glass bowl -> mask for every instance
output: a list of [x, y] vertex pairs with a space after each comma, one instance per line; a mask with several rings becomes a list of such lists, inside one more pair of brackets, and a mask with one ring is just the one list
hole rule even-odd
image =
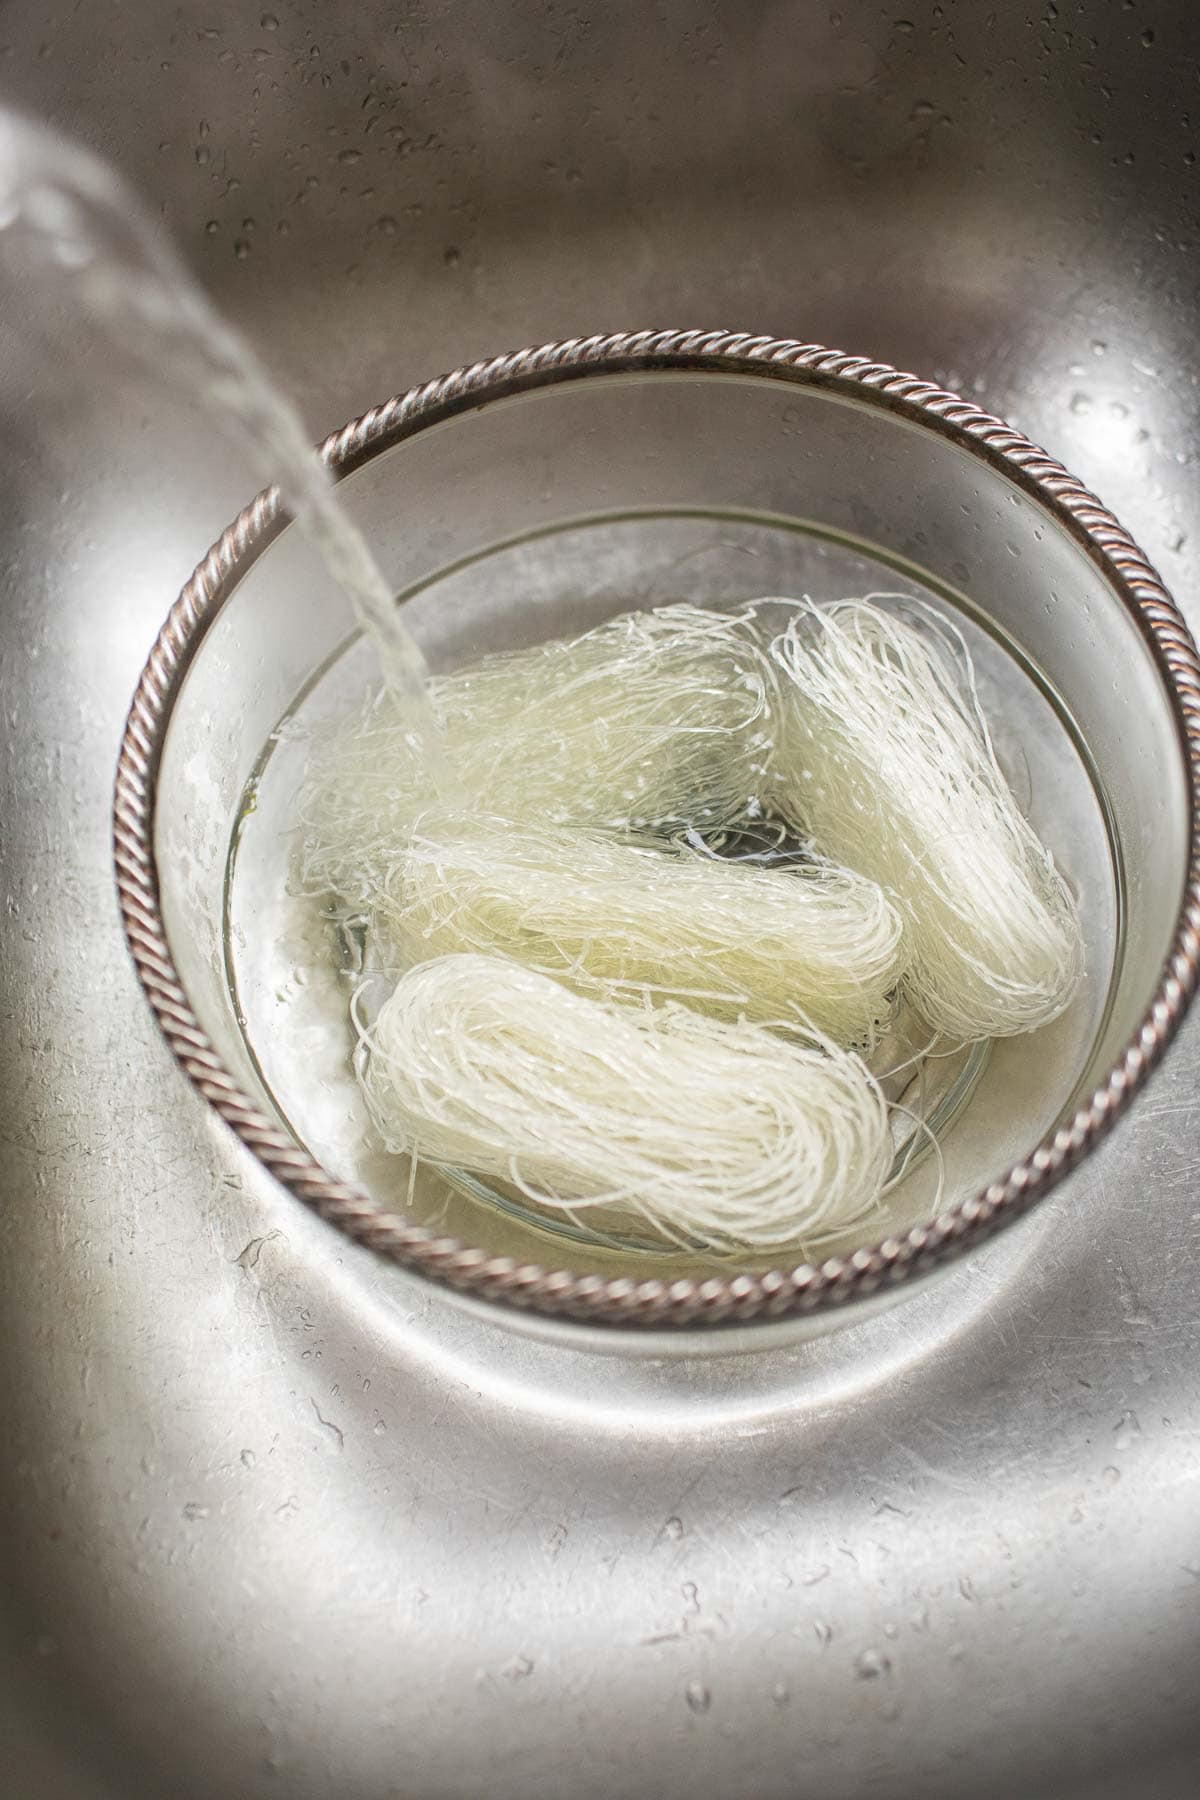
[[378, 677], [346, 602], [292, 528], [273, 489], [257, 498], [212, 548], [176, 602], [143, 673], [120, 752], [115, 805], [116, 870], [125, 927], [138, 970], [170, 1045], [193, 1082], [275, 1177], [334, 1224], [379, 1254], [485, 1300], [607, 1325], [698, 1328], [793, 1316], [819, 1323], [852, 1303], [900, 1292], [1023, 1213], [1099, 1141], [1167, 1046], [1195, 986], [1200, 916], [1196, 839], [1199, 678], [1195, 650], [1177, 611], [1133, 541], [1072, 476], [998, 420], [917, 378], [823, 348], [730, 333], [646, 332], [563, 342], [473, 365], [373, 409], [322, 446], [346, 503], [371, 542], [434, 669], [584, 629], [618, 612], [684, 599], [715, 607], [770, 593], [832, 598], [883, 590], [933, 600], [965, 633], [1000, 756], [1019, 798], [1080, 896], [1089, 973], [1078, 1000], [1051, 1028], [962, 1058], [935, 1092], [945, 1171], [940, 1200], [931, 1161], [910, 1155], [880, 1214], [875, 1238], [800, 1246], [777, 1265], [556, 1224], [469, 1175], [409, 1167], [374, 1144], [354, 1076], [348, 1006], [356, 950], [292, 881], [294, 804], [312, 728], [343, 711]]

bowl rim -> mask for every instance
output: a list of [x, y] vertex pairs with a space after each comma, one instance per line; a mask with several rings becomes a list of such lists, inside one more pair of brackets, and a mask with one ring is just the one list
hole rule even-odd
[[1183, 618], [1145, 554], [1102, 503], [1060, 464], [1005, 422], [952, 392], [885, 364], [814, 344], [723, 330], [643, 330], [565, 339], [479, 361], [406, 390], [329, 435], [318, 452], [338, 478], [435, 423], [497, 400], [587, 376], [674, 372], [755, 376], [819, 389], [880, 408], [957, 442], [1038, 500], [1099, 567], [1139, 625], [1156, 661], [1178, 726], [1188, 785], [1190, 861], [1170, 950], [1142, 1020], [1105, 1077], [1072, 1117], [988, 1186], [927, 1222], [816, 1265], [672, 1280], [584, 1275], [497, 1255], [405, 1220], [353, 1185], [338, 1181], [256, 1107], [214, 1049], [190, 1003], [171, 953], [161, 909], [154, 843], [158, 769], [174, 701], [203, 638], [244, 573], [290, 521], [276, 486], [261, 491], [212, 545], [177, 597], [147, 659], [131, 704], [118, 755], [113, 806], [114, 862], [122, 923], [139, 979], [172, 1053], [195, 1087], [274, 1178], [342, 1232], [381, 1257], [479, 1298], [572, 1319], [627, 1328], [712, 1328], [828, 1310], [926, 1275], [1023, 1215], [1105, 1136], [1161, 1058], [1180, 1025], [1200, 977], [1200, 657]]

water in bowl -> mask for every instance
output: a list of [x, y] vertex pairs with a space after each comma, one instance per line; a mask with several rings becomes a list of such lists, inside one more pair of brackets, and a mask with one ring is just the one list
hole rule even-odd
[[[1030, 660], [966, 599], [869, 546], [791, 519], [678, 510], [587, 517], [483, 550], [442, 570], [401, 599], [431, 666], [450, 669], [485, 653], [578, 633], [621, 611], [679, 601], [732, 607], [759, 593], [808, 593], [819, 599], [884, 589], [926, 599], [954, 618], [966, 637], [1002, 763], [1019, 800], [1081, 895], [1089, 979], [1067, 1015], [1036, 1036], [914, 1061], [889, 1086], [897, 1100], [895, 1182], [880, 1214], [878, 1236], [928, 1215], [940, 1192], [946, 1205], [990, 1179], [1068, 1108], [1081, 1087], [1100, 1031], [1120, 952], [1122, 877], [1103, 793], [1070, 712]], [[375, 679], [370, 648], [356, 633], [313, 675], [277, 724], [245, 792], [228, 850], [224, 916], [226, 978], [246, 1048], [280, 1119], [327, 1168], [428, 1222], [509, 1255], [562, 1256], [566, 1237], [576, 1266], [630, 1269], [652, 1253], [661, 1273], [713, 1263], [659, 1243], [633, 1220], [612, 1219], [602, 1228], [545, 1216], [518, 1197], [462, 1171], [424, 1172], [414, 1183], [407, 1162], [375, 1150], [354, 1074], [348, 998], [369, 967], [369, 944], [331, 923], [318, 903], [295, 892], [295, 807], [312, 731], [356, 704]], [[917, 1024], [879, 1049], [880, 1072], [907, 1062], [925, 1039]]]

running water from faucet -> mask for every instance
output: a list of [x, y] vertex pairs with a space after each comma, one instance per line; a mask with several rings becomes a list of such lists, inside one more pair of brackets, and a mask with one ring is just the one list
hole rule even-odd
[[223, 429], [236, 420], [263, 482], [277, 484], [283, 501], [346, 595], [377, 652], [387, 684], [435, 764], [438, 760], [436, 720], [425, 689], [428, 669], [421, 649], [401, 621], [392, 591], [363, 537], [337, 498], [330, 471], [312, 447], [297, 409], [277, 390], [251, 346], [215, 308], [146, 209], [113, 168], [85, 148], [10, 110], [0, 108], [0, 233], [21, 241], [64, 288], [73, 287], [81, 314], [126, 353], [134, 355], [208, 411]]

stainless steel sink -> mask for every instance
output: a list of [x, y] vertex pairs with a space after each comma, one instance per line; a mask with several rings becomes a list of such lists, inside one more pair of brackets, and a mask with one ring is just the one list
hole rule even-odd
[[[247, 467], [14, 279], [0, 329], [4, 938], [1, 1252], [6, 1422], [0, 1476], [0, 1765], [23, 1800], [289, 1796], [289, 1800], [585, 1800], [1134, 1797], [1190, 1797], [1200, 1778], [1200, 1323], [1199, 1020], [1193, 1020], [1130, 1119], [1028, 1223], [906, 1305], [811, 1344], [679, 1363], [527, 1337], [367, 1259], [274, 1188], [189, 1090], [154, 1031], [118, 933], [106, 835], [115, 744], [141, 661], [174, 591], [254, 483]], [[204, 279], [304, 397], [314, 436], [420, 376], [524, 342], [613, 326], [722, 323], [840, 343], [959, 386], [1048, 445], [1125, 517], [1196, 623], [1199, 20], [1190, 4], [734, 4], [345, 6], [132, 3], [121, 11], [9, 9], [0, 25], [0, 90], [109, 153], [154, 201]]]

